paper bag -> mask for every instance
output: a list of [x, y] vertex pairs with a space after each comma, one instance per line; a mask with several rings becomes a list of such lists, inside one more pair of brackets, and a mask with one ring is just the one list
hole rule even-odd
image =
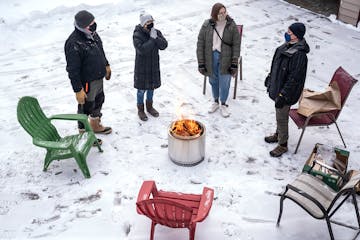
[[314, 113], [327, 112], [333, 110], [337, 110], [341, 109], [341, 95], [340, 90], [338, 84], [335, 82], [330, 85], [327, 88], [324, 92], [316, 92], [308, 89], [304, 89], [299, 103], [299, 107], [297, 111], [300, 114], [307, 117]]

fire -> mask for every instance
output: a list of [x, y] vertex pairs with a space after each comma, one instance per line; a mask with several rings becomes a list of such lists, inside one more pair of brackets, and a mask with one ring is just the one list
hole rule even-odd
[[201, 126], [194, 120], [186, 119], [181, 119], [183, 120], [178, 120], [173, 123], [171, 127], [171, 129], [172, 133], [182, 136], [192, 136], [200, 134], [202, 130]]

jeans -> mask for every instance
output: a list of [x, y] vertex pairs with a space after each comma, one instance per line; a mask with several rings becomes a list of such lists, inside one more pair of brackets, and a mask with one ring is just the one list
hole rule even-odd
[[213, 61], [212, 66], [213, 74], [209, 79], [212, 89], [213, 98], [216, 100], [220, 98], [220, 102], [222, 103], [226, 103], [229, 93], [230, 84], [231, 76], [230, 74], [221, 74], [220, 59], [220, 57], [221, 53], [217, 51], [213, 51]]
[[138, 88], [137, 93], [137, 104], [144, 104], [144, 98], [145, 92], [147, 92], [146, 96], [146, 100], [148, 101], [152, 101], [153, 99], [154, 90], [139, 90]]

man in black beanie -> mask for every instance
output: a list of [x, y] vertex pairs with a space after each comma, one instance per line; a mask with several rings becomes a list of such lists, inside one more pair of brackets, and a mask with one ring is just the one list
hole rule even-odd
[[306, 29], [304, 23], [296, 22], [289, 26], [288, 31], [284, 33], [285, 43], [278, 47], [276, 50], [273, 58], [270, 72], [266, 78], [265, 83], [269, 96], [275, 103], [277, 128], [273, 135], [265, 137], [265, 141], [268, 143], [278, 143], [278, 146], [269, 153], [273, 157], [279, 157], [284, 153], [288, 151], [287, 145], [288, 137], [288, 125], [290, 106], [294, 104], [298, 101], [303, 90], [306, 76], [308, 59], [307, 58], [307, 53], [309, 53], [310, 49], [304, 38], [304, 36]]
[[[97, 24], [96, 24], [94, 16], [89, 12], [84, 9], [76, 14], [74, 23], [75, 29], [66, 41], [64, 49], [67, 63], [66, 69], [72, 85], [73, 90], [75, 93], [78, 104], [78, 113], [82, 113], [88, 115], [90, 124], [95, 133], [108, 134], [112, 131], [111, 127], [104, 127], [101, 123], [101, 109], [105, 98], [103, 90], [103, 78], [109, 80], [111, 76], [111, 70], [103, 49], [102, 42], [96, 31]], [[83, 124], [79, 122], [78, 126], [80, 133], [85, 131]]]

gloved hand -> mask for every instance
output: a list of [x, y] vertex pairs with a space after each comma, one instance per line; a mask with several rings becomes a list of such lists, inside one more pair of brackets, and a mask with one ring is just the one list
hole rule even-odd
[[111, 76], [111, 70], [110, 65], [107, 65], [106, 68], [106, 73], [105, 78], [106, 80], [110, 80]]
[[80, 91], [75, 93], [76, 95], [76, 99], [78, 103], [82, 105], [83, 104], [85, 104], [85, 100], [87, 96], [83, 88], [80, 90]]
[[283, 95], [280, 95], [276, 97], [275, 102], [275, 107], [278, 108], [283, 108], [285, 104], [285, 97], [284, 99]]
[[236, 76], [238, 72], [238, 64], [235, 62], [233, 62], [230, 67], [230, 73], [233, 77], [237, 77]]
[[199, 64], [198, 66], [198, 70], [202, 75], [206, 75], [205, 74], [207, 71], [205, 65], [206, 64]]
[[154, 39], [158, 38], [157, 37], [157, 32], [155, 28], [151, 28], [150, 33], [150, 37]]

